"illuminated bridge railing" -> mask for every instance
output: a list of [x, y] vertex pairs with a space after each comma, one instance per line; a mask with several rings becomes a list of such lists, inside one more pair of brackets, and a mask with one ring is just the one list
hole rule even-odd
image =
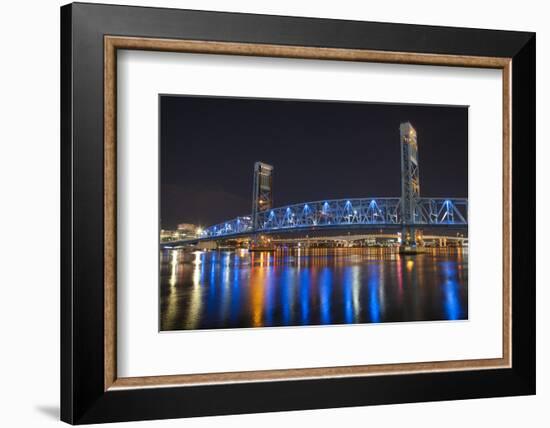
[[[319, 201], [295, 204], [276, 208], [258, 213], [256, 230], [253, 226], [253, 220], [251, 216], [242, 216], [204, 229], [200, 238], [211, 238], [226, 237], [257, 232], [266, 232], [328, 227], [364, 226], [385, 227], [402, 225], [400, 198], [357, 198], [350, 199]], [[420, 198], [416, 200], [414, 225], [423, 226], [460, 226], [467, 225], [468, 199]]]

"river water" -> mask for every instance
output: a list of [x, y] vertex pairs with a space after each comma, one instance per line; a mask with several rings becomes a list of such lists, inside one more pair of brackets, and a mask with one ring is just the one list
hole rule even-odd
[[263, 327], [445, 320], [462, 320], [468, 318], [468, 249], [438, 249], [425, 254], [403, 256], [388, 248], [329, 249], [289, 250], [273, 252], [249, 252], [245, 250], [223, 251], [190, 251], [179, 249], [161, 250], [160, 259], [160, 330], [175, 330]]

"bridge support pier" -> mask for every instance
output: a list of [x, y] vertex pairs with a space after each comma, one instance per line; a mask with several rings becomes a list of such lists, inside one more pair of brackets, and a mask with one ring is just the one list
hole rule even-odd
[[415, 227], [405, 226], [404, 226], [402, 230], [402, 235], [401, 246], [417, 247], [416, 233], [417, 231]]
[[424, 252], [424, 247], [419, 245], [417, 239], [417, 228], [409, 226], [403, 226], [402, 233], [401, 244], [399, 248], [399, 254], [418, 254]]

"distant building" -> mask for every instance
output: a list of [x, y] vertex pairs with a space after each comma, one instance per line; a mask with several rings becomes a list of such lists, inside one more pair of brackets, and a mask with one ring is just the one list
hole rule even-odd
[[178, 236], [177, 231], [173, 230], [171, 230], [161, 229], [160, 234], [160, 241], [163, 242], [167, 242], [174, 241], [178, 240]]
[[163, 242], [175, 241], [184, 239], [188, 239], [197, 237], [200, 233], [201, 228], [193, 224], [187, 223], [182, 223], [177, 225], [177, 229], [175, 230], [161, 229], [160, 234], [160, 241]]
[[177, 225], [177, 230], [183, 233], [186, 233], [194, 235], [199, 227], [194, 224], [188, 223], [181, 223]]

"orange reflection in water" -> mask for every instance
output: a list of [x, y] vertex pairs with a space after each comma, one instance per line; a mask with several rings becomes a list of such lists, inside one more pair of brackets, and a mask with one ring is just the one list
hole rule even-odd
[[[270, 257], [263, 252], [259, 254], [259, 267], [252, 264], [250, 283], [250, 298], [252, 310], [252, 326], [258, 327], [263, 325], [264, 301], [266, 271], [264, 267], [266, 263], [266, 256]], [[253, 254], [252, 260], [254, 260], [254, 256]]]

